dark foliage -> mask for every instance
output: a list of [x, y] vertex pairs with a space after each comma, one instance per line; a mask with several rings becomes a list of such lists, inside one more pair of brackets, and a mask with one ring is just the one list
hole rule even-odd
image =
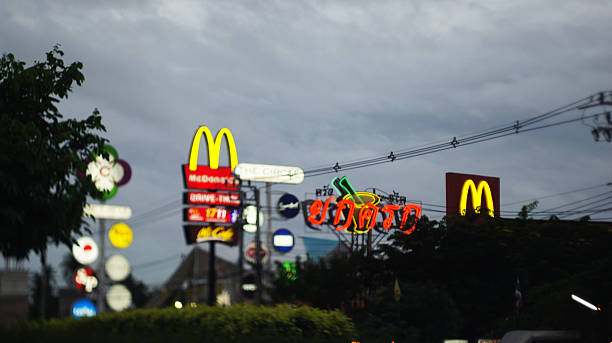
[[64, 119], [56, 106], [61, 100], [67, 98], [74, 84], [80, 86], [84, 80], [81, 62], [76, 62], [66, 65], [62, 59], [63, 53], [56, 45], [46, 56], [46, 60], [26, 68], [24, 62], [18, 60], [11, 54], [3, 55], [0, 61], [0, 226], [2, 230], [0, 250], [5, 257], [27, 258], [30, 252], [40, 253], [45, 251], [48, 243], [72, 245], [72, 234], [80, 234], [83, 226], [82, 210], [88, 195], [99, 195], [91, 182], [83, 182], [76, 177], [77, 171], [85, 171], [86, 161], [94, 150], [101, 151], [105, 140], [93, 132], [106, 130], [101, 122], [101, 116], [97, 110], [84, 120]]

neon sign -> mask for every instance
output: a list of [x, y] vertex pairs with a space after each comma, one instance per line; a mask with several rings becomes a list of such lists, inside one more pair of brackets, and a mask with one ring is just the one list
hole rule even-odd
[[[404, 206], [388, 204], [379, 208], [380, 198], [378, 195], [368, 192], [358, 192], [351, 186], [346, 177], [339, 179], [334, 177], [332, 185], [340, 195], [340, 197], [331, 197], [324, 201], [317, 199], [310, 205], [307, 220], [314, 225], [320, 225], [324, 223], [330, 207], [335, 205], [336, 209], [336, 213], [333, 217], [333, 225], [336, 226], [335, 230], [340, 231], [348, 229], [353, 232], [358, 233], [365, 233], [374, 228], [379, 214], [383, 216], [382, 226], [385, 230], [389, 230], [393, 226], [394, 220], [399, 227], [406, 234], [410, 234], [414, 231], [416, 223], [421, 214], [422, 208], [414, 204], [408, 204]], [[398, 224], [397, 215], [402, 214]], [[415, 221], [408, 221], [412, 215]], [[342, 219], [344, 222], [341, 226]]]

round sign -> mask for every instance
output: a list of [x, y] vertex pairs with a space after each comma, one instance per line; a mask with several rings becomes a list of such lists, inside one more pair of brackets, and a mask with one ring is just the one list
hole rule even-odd
[[85, 299], [80, 299], [74, 303], [71, 310], [72, 316], [76, 318], [87, 317], [91, 317], [96, 315], [97, 311], [95, 306], [91, 300]]
[[98, 280], [93, 270], [89, 267], [82, 267], [78, 268], [73, 277], [73, 281], [78, 290], [83, 291], [90, 293], [98, 286]]
[[121, 255], [115, 254], [110, 257], [107, 261], [105, 265], [105, 269], [107, 274], [112, 281], [121, 281], [128, 277], [130, 273], [130, 265], [127, 259]]
[[297, 197], [290, 193], [286, 193], [280, 197], [278, 201], [278, 210], [281, 216], [288, 219], [293, 218], [299, 214], [300, 207], [300, 203]]
[[76, 244], [73, 244], [72, 248], [72, 252], [75, 259], [81, 264], [86, 265], [93, 263], [97, 258], [99, 253], [97, 245], [94, 240], [90, 237], [85, 236], [78, 239]]
[[132, 296], [129, 290], [123, 285], [119, 284], [115, 284], [109, 288], [106, 294], [106, 300], [110, 308], [116, 311], [121, 311], [128, 308], [132, 303]]
[[121, 249], [127, 248], [132, 242], [133, 238], [133, 234], [131, 228], [123, 222], [119, 222], [112, 226], [109, 232], [108, 236], [111, 243], [114, 247]]
[[294, 235], [287, 229], [281, 228], [274, 232], [273, 237], [273, 247], [278, 251], [282, 253], [286, 253], [290, 251], [294, 246]]
[[[257, 207], [253, 205], [249, 205], [244, 208], [243, 213], [243, 219], [245, 220], [246, 224], [243, 225], [243, 230], [250, 233], [255, 233], [257, 230], [256, 222], [257, 220]], [[262, 226], [264, 222], [264, 218], [263, 211], [259, 211], [259, 226]]]
[[[247, 262], [254, 264], [256, 263], [255, 253], [256, 249], [256, 242], [252, 241], [246, 247], [245, 251], [245, 255]], [[266, 247], [262, 242], [261, 244], [261, 248], [260, 252], [261, 256], [261, 263], [265, 263], [269, 257], [269, 253], [267, 248]]]

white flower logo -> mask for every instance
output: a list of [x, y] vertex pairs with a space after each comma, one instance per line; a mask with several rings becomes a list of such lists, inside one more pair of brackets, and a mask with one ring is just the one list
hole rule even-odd
[[129, 166], [125, 161], [118, 159], [118, 155], [115, 149], [109, 145], [105, 145], [103, 150], [109, 154], [109, 159], [104, 158], [102, 155], [97, 155], [94, 160], [89, 163], [85, 174], [90, 176], [96, 187], [99, 191], [103, 192], [103, 198], [108, 199], [114, 196], [118, 187], [128, 182], [131, 177], [131, 170]]

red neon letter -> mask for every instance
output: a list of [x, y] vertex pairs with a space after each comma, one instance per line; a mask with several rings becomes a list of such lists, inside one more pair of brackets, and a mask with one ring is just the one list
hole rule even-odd
[[[314, 225], [319, 225], [323, 223], [325, 219], [326, 213], [330, 202], [336, 199], [335, 196], [327, 199], [324, 205], [323, 205], [322, 201], [318, 199], [313, 202], [309, 209], [310, 216], [306, 219], [310, 222]], [[322, 214], [319, 220], [315, 219], [315, 216], [320, 215], [318, 214]]]
[[334, 225], [338, 224], [340, 220], [340, 216], [343, 210], [348, 207], [349, 209], [349, 213], [346, 219], [346, 220], [345, 224], [340, 227], [336, 228], [337, 231], [339, 231], [347, 229], [351, 222], [353, 218], [355, 207], [355, 202], [354, 202], [350, 200], [342, 200], [337, 203], [337, 210], [336, 215], [334, 221]]
[[367, 217], [369, 225], [367, 227], [368, 231], [374, 227], [379, 210], [378, 207], [370, 203], [369, 203], [362, 206], [359, 212], [359, 229], [363, 229], [365, 220]]
[[403, 232], [406, 234], [410, 234], [414, 231], [416, 223], [416, 222], [420, 217], [421, 212], [422, 208], [416, 205], [412, 204], [408, 204], [403, 208], [403, 212], [402, 219], [400, 226], [400, 230], [404, 226], [407, 220], [409, 213], [410, 215], [414, 209], [416, 219], [414, 223], [411, 228]]
[[401, 206], [399, 205], [387, 205], [383, 207], [381, 211], [386, 213], [390, 215], [387, 218], [383, 220], [383, 227], [386, 231], [387, 230], [391, 227], [394, 219], [394, 215], [395, 211], [399, 210]]

